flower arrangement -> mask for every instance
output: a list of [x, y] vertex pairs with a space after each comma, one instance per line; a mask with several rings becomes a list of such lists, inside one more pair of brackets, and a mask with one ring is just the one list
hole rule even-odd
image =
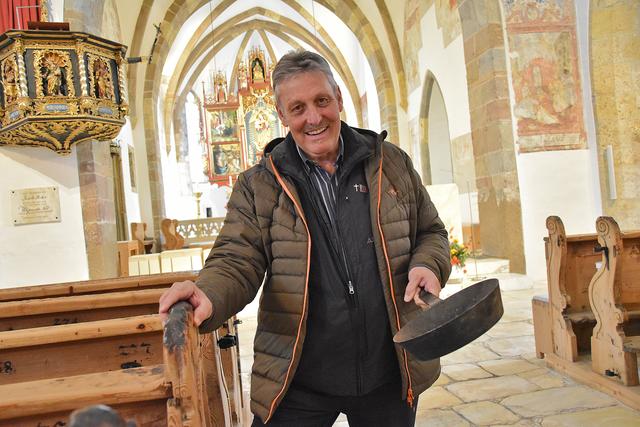
[[450, 248], [451, 262], [452, 266], [463, 269], [463, 272], [466, 273], [465, 267], [467, 258], [470, 254], [469, 247], [461, 242], [454, 238], [450, 242]]

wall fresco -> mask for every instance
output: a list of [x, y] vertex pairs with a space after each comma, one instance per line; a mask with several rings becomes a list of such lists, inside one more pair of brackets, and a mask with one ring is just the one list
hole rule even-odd
[[517, 143], [519, 152], [528, 152], [587, 148], [583, 123], [580, 78], [578, 64], [574, 9], [573, 0], [504, 0], [512, 73], [512, 81], [515, 95], [514, 114], [517, 121], [518, 138]]

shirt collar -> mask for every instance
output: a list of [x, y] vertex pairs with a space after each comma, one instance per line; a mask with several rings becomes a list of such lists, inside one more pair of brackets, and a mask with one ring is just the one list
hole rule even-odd
[[[307, 172], [310, 172], [311, 166], [317, 166], [316, 162], [310, 160], [297, 144], [295, 144], [298, 153], [304, 165]], [[339, 153], [334, 166], [338, 167], [342, 163], [344, 155], [344, 145], [342, 136], [340, 133], [339, 138]]]

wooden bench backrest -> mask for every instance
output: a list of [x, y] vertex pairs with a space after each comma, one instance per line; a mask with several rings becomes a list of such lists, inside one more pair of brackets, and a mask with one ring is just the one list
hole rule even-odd
[[65, 297], [57, 297], [19, 301], [0, 302], [0, 331], [8, 331], [39, 327], [81, 323], [91, 321], [102, 320], [158, 313], [158, 300], [166, 288], [152, 288], [132, 291], [116, 292], [108, 292], [100, 294], [90, 294]]
[[5, 384], [120, 369], [126, 367], [141, 366], [162, 363], [162, 324], [158, 315], [144, 315], [129, 318], [113, 319], [77, 324], [52, 326], [11, 331], [0, 332], [0, 359], [5, 367], [0, 377], [0, 384]]
[[[163, 336], [162, 363], [145, 367], [77, 375], [59, 378], [0, 385], [0, 416], [1, 424], [14, 426], [64, 423], [71, 411], [80, 407], [99, 403], [111, 405], [126, 418], [133, 416], [138, 425], [207, 426], [229, 425], [228, 406], [225, 399], [217, 400], [215, 409], [210, 406], [211, 400], [207, 391], [218, 385], [207, 384], [207, 374], [200, 356], [203, 352], [196, 328], [193, 324], [193, 313], [189, 304], [182, 302], [172, 307]], [[20, 345], [20, 336], [4, 333], [5, 345], [15, 347]], [[38, 334], [39, 345], [47, 339]], [[84, 325], [71, 325], [85, 332]], [[120, 326], [113, 323], [107, 329]], [[56, 327], [63, 330], [71, 328]], [[70, 342], [75, 339], [69, 335]]]
[[93, 294], [111, 291], [120, 291], [141, 289], [148, 288], [160, 288], [169, 286], [175, 282], [190, 280], [194, 281], [197, 277], [197, 273], [191, 271], [187, 272], [167, 273], [144, 276], [127, 277], [95, 280], [40, 285], [12, 288], [0, 289], [0, 301], [6, 301], [25, 300], [35, 298], [39, 298], [76, 295], [81, 294]]

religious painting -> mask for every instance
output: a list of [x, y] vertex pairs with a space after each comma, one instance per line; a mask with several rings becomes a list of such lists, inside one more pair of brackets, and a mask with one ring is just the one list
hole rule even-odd
[[249, 167], [259, 162], [262, 157], [265, 146], [272, 140], [280, 136], [280, 128], [277, 113], [275, 109], [258, 107], [249, 111], [245, 116], [245, 123], [247, 147], [247, 158]]
[[3, 98], [3, 106], [13, 103], [18, 97], [18, 80], [17, 65], [13, 56], [9, 56], [0, 63], [0, 79]]
[[405, 52], [407, 52], [405, 64], [405, 71], [407, 78], [409, 92], [412, 91], [420, 86], [420, 73], [418, 61], [418, 54], [422, 46], [422, 38], [420, 26], [420, 17], [416, 8], [415, 12], [407, 15], [405, 22], [406, 23], [405, 40], [404, 39]]
[[568, 0], [560, 0], [515, 1], [505, 0], [505, 13], [508, 18], [508, 35], [515, 100], [514, 112], [517, 122], [519, 152], [527, 152], [586, 148], [586, 141], [582, 116], [582, 106], [579, 71], [577, 60], [577, 49], [573, 9], [573, 2]]
[[233, 110], [208, 110], [206, 113], [209, 125], [209, 129], [212, 143], [213, 142], [238, 140], [238, 125], [237, 112], [234, 108]]
[[573, 22], [573, 0], [503, 0], [506, 22], [509, 25], [517, 25], [521, 26], [525, 25], [534, 26]]
[[212, 182], [219, 181], [226, 182], [229, 176], [236, 175], [243, 171], [242, 160], [242, 152], [240, 144], [237, 140], [237, 142], [212, 144], [211, 147], [211, 157], [210, 175]]
[[457, 5], [457, 0], [436, 0], [436, 21], [438, 26], [442, 31], [444, 46], [448, 46], [453, 40], [462, 34], [462, 30], [460, 17]]

